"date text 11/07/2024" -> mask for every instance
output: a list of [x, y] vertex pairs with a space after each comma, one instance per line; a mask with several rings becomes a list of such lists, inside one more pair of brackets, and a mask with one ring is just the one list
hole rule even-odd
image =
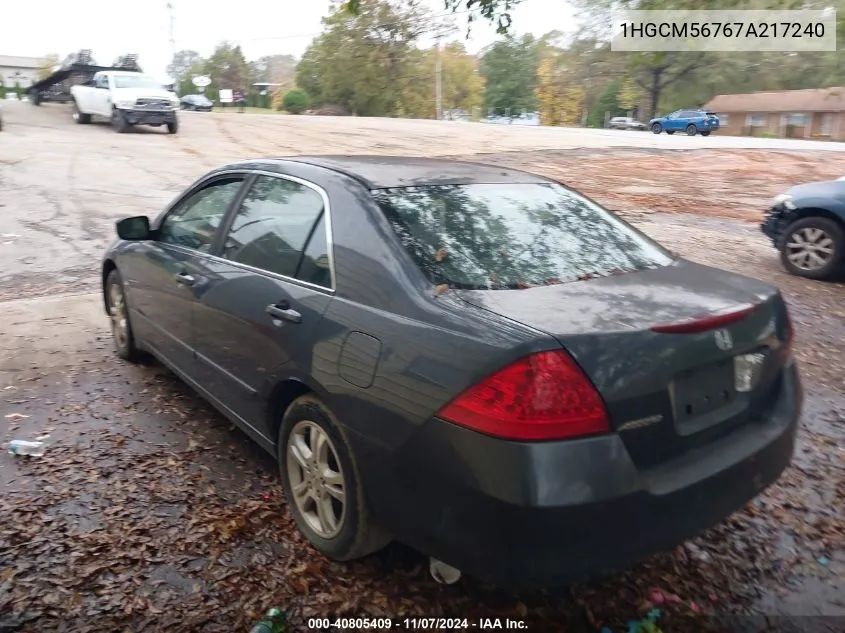
[[307, 622], [308, 631], [334, 632], [371, 630], [375, 631], [404, 630], [454, 631], [481, 630], [528, 630], [528, 625], [524, 620], [498, 617], [476, 619], [431, 617], [383, 618], [309, 618]]

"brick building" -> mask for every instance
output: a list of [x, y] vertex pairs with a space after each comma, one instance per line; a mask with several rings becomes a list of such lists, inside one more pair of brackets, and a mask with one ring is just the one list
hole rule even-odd
[[841, 141], [845, 140], [845, 87], [831, 87], [831, 88], [718, 95], [705, 105], [706, 110], [717, 113], [720, 118], [720, 132], [725, 134], [749, 136], [769, 136]]

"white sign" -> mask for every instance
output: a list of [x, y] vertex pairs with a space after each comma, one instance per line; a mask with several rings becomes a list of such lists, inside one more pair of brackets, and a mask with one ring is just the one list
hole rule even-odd
[[233, 103], [233, 91], [230, 89], [220, 89], [219, 92], [219, 101], [222, 103]]
[[192, 78], [192, 82], [194, 86], [201, 88], [209, 86], [211, 83], [211, 79], [207, 76], [196, 76]]

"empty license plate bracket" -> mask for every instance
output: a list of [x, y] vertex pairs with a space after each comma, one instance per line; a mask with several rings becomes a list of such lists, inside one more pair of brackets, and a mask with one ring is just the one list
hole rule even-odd
[[702, 418], [714, 412], [732, 406], [739, 397], [735, 387], [734, 363], [732, 357], [679, 374], [673, 382], [673, 405], [678, 432], [683, 436], [701, 429]]

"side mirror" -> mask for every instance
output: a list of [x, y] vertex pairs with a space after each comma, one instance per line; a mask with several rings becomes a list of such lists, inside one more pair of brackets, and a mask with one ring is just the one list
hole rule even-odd
[[150, 239], [151, 233], [149, 219], [147, 216], [134, 216], [117, 221], [116, 226], [118, 237], [124, 240], [145, 240]]

